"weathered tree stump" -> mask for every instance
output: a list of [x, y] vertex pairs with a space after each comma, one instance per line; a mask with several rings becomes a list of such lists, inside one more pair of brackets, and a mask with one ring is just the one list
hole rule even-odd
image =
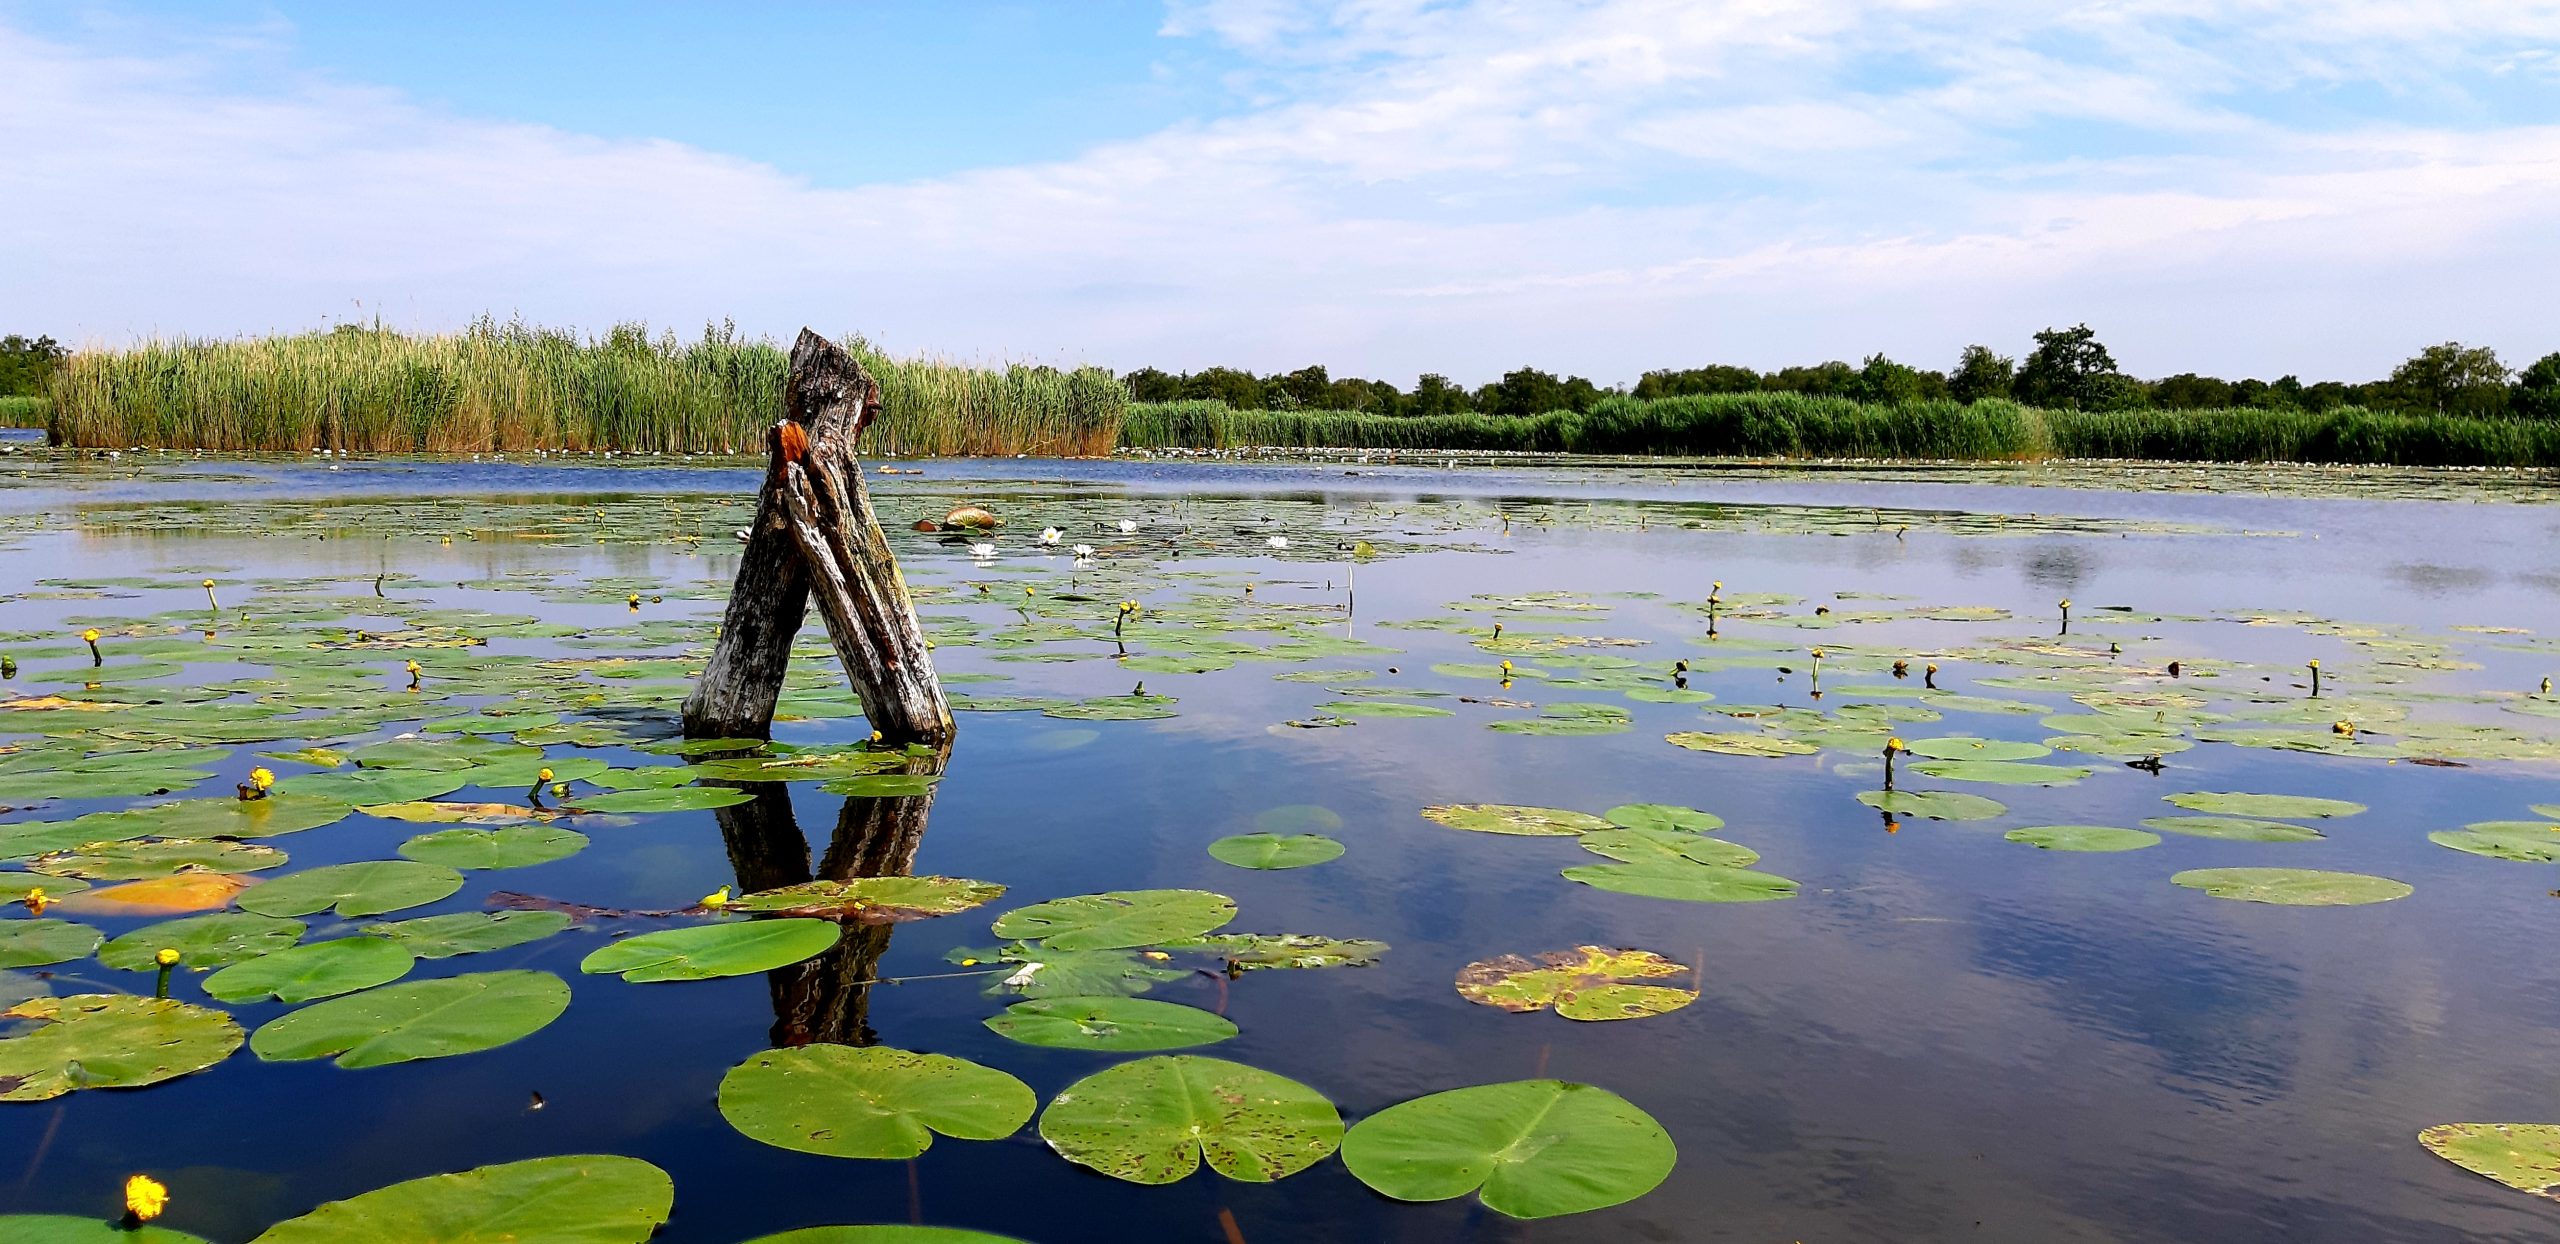
[[880, 412], [880, 387], [848, 353], [805, 328], [792, 348], [783, 419], [768, 434], [771, 461], [718, 643], [682, 713], [691, 737], [767, 737], [794, 640], [813, 596], [868, 721], [886, 743], [947, 745], [955, 727], [908, 593], [872, 508], [855, 450], [860, 433]]

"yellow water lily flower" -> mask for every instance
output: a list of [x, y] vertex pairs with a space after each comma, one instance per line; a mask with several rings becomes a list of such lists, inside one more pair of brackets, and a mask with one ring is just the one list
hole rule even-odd
[[1902, 753], [1908, 750], [1903, 741], [1898, 737], [1891, 737], [1886, 741], [1885, 750], [1888, 754]]
[[51, 901], [45, 890], [39, 886], [30, 888], [20, 901], [34, 915], [41, 916]]
[[161, 1215], [168, 1201], [167, 1187], [147, 1175], [137, 1174], [127, 1178], [124, 1189], [125, 1206], [128, 1217], [137, 1222], [147, 1222]]
[[731, 901], [732, 892], [731, 887], [725, 886], [703, 897], [699, 904], [704, 908], [713, 911], [723, 910]]
[[554, 773], [552, 769], [546, 767], [539, 770], [537, 777], [539, 782], [548, 783], [554, 779]]
[[251, 785], [258, 791], [263, 793], [271, 789], [275, 783], [275, 776], [272, 771], [264, 767], [253, 768], [249, 776]]
[[100, 637], [100, 632], [95, 628], [88, 628], [82, 632], [81, 638], [88, 643], [94, 645]]

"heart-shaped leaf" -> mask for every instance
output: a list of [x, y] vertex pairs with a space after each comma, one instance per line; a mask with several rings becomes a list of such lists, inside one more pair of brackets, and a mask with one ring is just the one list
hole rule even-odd
[[390, 985], [322, 1002], [281, 1017], [258, 1029], [249, 1040], [253, 1052], [266, 1061], [296, 1061], [336, 1056], [338, 1067], [357, 1069], [478, 1052], [510, 1044], [546, 1027], [567, 1009], [570, 994], [566, 983], [550, 973], [520, 970], [483, 973]]
[[936, 1133], [962, 1140], [998, 1140], [1017, 1132], [1030, 1118], [1038, 1100], [1026, 1085], [1006, 1073], [953, 1057], [885, 1048], [818, 1044], [795, 1049], [768, 1050], [731, 1069], [720, 1083], [719, 1104], [723, 1117], [749, 1138], [785, 1149], [838, 1157], [904, 1159], [924, 1153]]
[[1034, 1046], [1125, 1052], [1148, 1052], [1213, 1044], [1235, 1036], [1239, 1029], [1225, 1017], [1184, 1005], [1120, 996], [1086, 996], [1026, 1000], [985, 1021], [987, 1027], [1011, 1039]]
[[1259, 870], [1283, 870], [1307, 867], [1340, 857], [1346, 850], [1338, 840], [1315, 834], [1282, 835], [1258, 832], [1220, 838], [1209, 845], [1208, 852], [1215, 859], [1234, 866]]
[[1229, 923], [1235, 915], [1234, 901], [1222, 895], [1196, 890], [1140, 890], [1085, 895], [1053, 900], [1010, 911], [996, 921], [992, 930], [1000, 937], [1042, 941], [1044, 947], [1060, 950], [1094, 950], [1141, 947], [1198, 936]]
[[690, 926], [642, 934], [602, 947], [584, 958], [579, 969], [586, 974], [621, 974], [626, 981], [647, 982], [698, 980], [758, 973], [804, 961], [830, 949], [842, 935], [842, 927], [832, 920], [792, 918]]
[[462, 887], [462, 875], [450, 867], [407, 860], [360, 862], [328, 866], [287, 875], [241, 895], [238, 902], [243, 910], [271, 916], [302, 916], [332, 909], [341, 917], [352, 918], [381, 914], [438, 901], [457, 892]]
[[1193, 1173], [1204, 1160], [1218, 1173], [1244, 1182], [1270, 1182], [1303, 1170], [1337, 1150], [1344, 1132], [1336, 1107], [1310, 1087], [1271, 1073], [1232, 1062], [1195, 1055], [1160, 1055], [1121, 1064], [1082, 1079], [1058, 1094], [1040, 1117], [1040, 1136], [1064, 1158], [1112, 1177], [1147, 1185], [1174, 1183]]
[[207, 995], [231, 1003], [256, 1002], [270, 997], [286, 1003], [300, 1003], [383, 985], [406, 975], [416, 960], [408, 949], [379, 938], [347, 938], [287, 948], [221, 969], [202, 982]]
[[250, 1244], [493, 1244], [498, 1241], [539, 1241], [543, 1244], [640, 1244], [654, 1235], [670, 1214], [673, 1195], [672, 1180], [656, 1166], [623, 1156], [577, 1155], [531, 1159], [407, 1181], [321, 1206], [309, 1214], [270, 1227]]
[[1439, 1201], [1478, 1191], [1485, 1206], [1515, 1218], [1536, 1219], [1595, 1210], [1637, 1199], [1661, 1184], [1676, 1163], [1676, 1148], [1667, 1133], [1646, 1113], [1615, 1094], [1589, 1085], [1552, 1080], [1533, 1080], [1450, 1090], [1394, 1105], [1363, 1120], [1342, 1141], [1345, 1164], [1356, 1179], [1384, 1196], [1405, 1201]]
[[95, 994], [33, 998], [0, 1012], [0, 1021], [25, 1021], [33, 1026], [0, 1023], [0, 1030], [14, 1034], [0, 1038], [0, 1101], [43, 1101], [81, 1089], [142, 1087], [190, 1074], [222, 1061], [242, 1044], [240, 1025], [219, 1011], [166, 999]]

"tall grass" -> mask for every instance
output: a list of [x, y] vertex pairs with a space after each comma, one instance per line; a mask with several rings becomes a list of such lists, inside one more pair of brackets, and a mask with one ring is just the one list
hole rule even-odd
[[[419, 335], [360, 328], [284, 337], [210, 341], [155, 341], [122, 351], [80, 351], [56, 371], [51, 384], [53, 437], [60, 444], [267, 451], [465, 452], [543, 449], [729, 453], [755, 451], [779, 410], [788, 357], [772, 344], [713, 330], [690, 344], [624, 327], [599, 340], [515, 323], [481, 322], [461, 334]], [[892, 359], [855, 337], [847, 344], [883, 384], [885, 412], [870, 437], [874, 447], [919, 454], [1107, 454], [1116, 440], [1126, 393], [1107, 371], [1033, 366], [975, 367], [937, 359]]]
[[2403, 415], [2346, 407], [2319, 413], [2292, 409], [2156, 410], [2113, 412], [2035, 409], [2004, 401], [1867, 405], [1846, 399], [1762, 392], [1642, 400], [1610, 397], [1584, 413], [1558, 411], [1529, 418], [1465, 415], [1410, 418], [1327, 411], [1235, 411], [1214, 400], [1131, 405], [1121, 441], [1129, 447], [1239, 449], [1262, 447], [1551, 452], [1728, 457], [1837, 457], [1961, 460], [2018, 460], [2056, 457], [2228, 462], [2275, 461], [2346, 464], [2560, 468], [2560, 422]]
[[0, 397], [0, 427], [17, 428], [43, 427], [47, 423], [50, 405], [46, 398], [39, 396], [10, 395]]

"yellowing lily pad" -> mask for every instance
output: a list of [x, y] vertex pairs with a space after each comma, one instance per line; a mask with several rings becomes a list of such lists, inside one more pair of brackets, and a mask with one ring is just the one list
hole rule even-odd
[[2548, 1199], [2560, 1200], [2560, 1125], [2521, 1123], [2455, 1123], [2429, 1127], [2419, 1134], [2419, 1142], [2434, 1154], [2462, 1168], [2517, 1190]]
[[1456, 975], [1456, 990], [1469, 1000], [1520, 1014], [1551, 1008], [1563, 1018], [1587, 1021], [1633, 1019], [1663, 1014], [1686, 1006], [1699, 996], [1695, 990], [1628, 982], [1691, 975], [1691, 969], [1649, 951], [1585, 946], [1569, 951], [1548, 952], [1536, 961], [1512, 954], [1469, 964]]
[[1615, 828], [1613, 823], [1599, 816], [1559, 809], [1517, 805], [1465, 804], [1427, 807], [1421, 813], [1422, 817], [1451, 828], [1502, 835], [1566, 837]]
[[1820, 746], [1779, 735], [1740, 733], [1688, 732], [1666, 734], [1666, 741], [1687, 750], [1733, 756], [1773, 758], [1816, 754], [1821, 750]]
[[733, 898], [727, 907], [735, 912], [848, 920], [864, 924], [888, 924], [948, 915], [970, 910], [1002, 896], [1006, 886], [945, 876], [889, 876], [836, 881], [819, 880]]
[[0, 1039], [0, 1102], [44, 1101], [81, 1089], [143, 1087], [200, 1071], [227, 1058], [243, 1041], [240, 1026], [222, 1012], [166, 999], [94, 994], [30, 999], [0, 1012], [0, 1021], [25, 1021], [0, 1026], [13, 1034]]

